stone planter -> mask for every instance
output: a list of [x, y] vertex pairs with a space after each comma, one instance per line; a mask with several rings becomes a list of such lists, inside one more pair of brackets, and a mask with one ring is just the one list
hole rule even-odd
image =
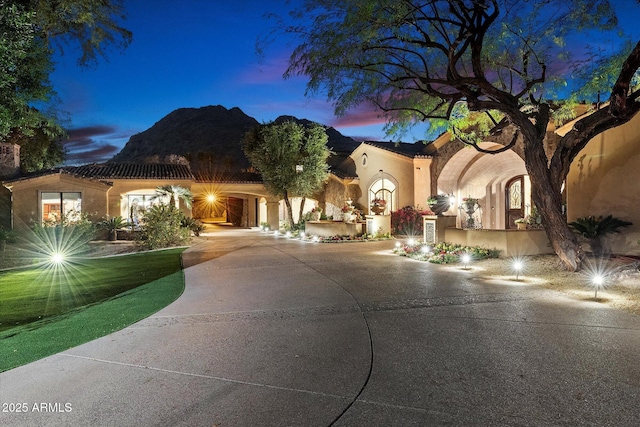
[[437, 215], [441, 215], [445, 212], [449, 210], [450, 207], [449, 196], [443, 195], [438, 195], [440, 196], [435, 196], [436, 202], [428, 205], [432, 212]]

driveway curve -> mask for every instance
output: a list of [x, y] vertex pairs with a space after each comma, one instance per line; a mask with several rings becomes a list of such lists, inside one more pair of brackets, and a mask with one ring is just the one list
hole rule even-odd
[[432, 265], [390, 255], [391, 242], [340, 244], [313, 244], [275, 237], [253, 230], [215, 231], [184, 253], [186, 288], [180, 299], [156, 314], [122, 331], [0, 375], [1, 425], [24, 426], [373, 426], [475, 425], [482, 426], [634, 426], [640, 423], [640, 318], [587, 301], [581, 301], [522, 282], [484, 278], [479, 270]]

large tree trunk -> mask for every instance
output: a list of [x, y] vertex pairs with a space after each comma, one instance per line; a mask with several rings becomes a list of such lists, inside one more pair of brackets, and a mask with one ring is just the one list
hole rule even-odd
[[287, 218], [289, 223], [290, 229], [294, 229], [294, 225], [292, 213], [292, 206], [290, 201], [288, 197], [288, 193], [286, 191], [283, 196], [287, 210], [288, 218]]
[[298, 222], [299, 224], [303, 217], [304, 208], [306, 201], [306, 197], [302, 197], [302, 198], [299, 211], [299, 218]]
[[568, 270], [576, 271], [581, 268], [582, 254], [577, 238], [568, 225], [565, 217], [562, 212], [562, 201], [561, 188], [565, 177], [552, 174], [548, 166], [548, 161], [544, 149], [544, 136], [531, 137], [528, 141], [525, 137], [525, 163], [531, 182], [533, 202], [538, 209], [548, 238], [555, 252]]

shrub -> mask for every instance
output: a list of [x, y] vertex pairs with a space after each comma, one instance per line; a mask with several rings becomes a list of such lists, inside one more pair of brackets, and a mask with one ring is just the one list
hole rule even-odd
[[[476, 260], [480, 259], [495, 258], [499, 258], [499, 250], [486, 248], [475, 246], [464, 246], [457, 244], [453, 244], [442, 242], [432, 246], [422, 243], [411, 245], [406, 244], [394, 250], [395, 253], [401, 256], [406, 256], [415, 259], [427, 261], [438, 264], [445, 264], [459, 262], [460, 256], [466, 253]], [[425, 247], [429, 251], [424, 251]]]
[[200, 221], [191, 217], [184, 217], [181, 221], [181, 226], [191, 231], [195, 236], [199, 236], [202, 231], [206, 230], [204, 224]]
[[57, 221], [49, 221], [43, 224], [36, 224], [33, 228], [33, 234], [36, 239], [30, 243], [36, 252], [45, 252], [46, 254], [63, 253], [70, 255], [78, 255], [88, 251], [88, 243], [95, 238], [96, 227], [88, 218], [87, 214], [78, 214], [73, 217], [73, 220], [65, 219]]
[[418, 236], [423, 234], [423, 220], [422, 215], [433, 215], [433, 212], [427, 209], [423, 209], [410, 206], [406, 206], [397, 211], [391, 213], [391, 220], [392, 234], [395, 235]]
[[589, 243], [594, 255], [599, 257], [605, 255], [604, 238], [607, 234], [614, 233], [618, 233], [620, 228], [632, 225], [632, 223], [627, 221], [621, 220], [610, 215], [605, 217], [601, 216], [591, 216], [579, 218], [569, 224], [573, 231], [586, 239]]
[[190, 235], [190, 230], [182, 226], [182, 221], [184, 217], [181, 211], [170, 206], [161, 204], [152, 206], [144, 213], [140, 234], [137, 241], [143, 248], [150, 249], [154, 249], [182, 245], [188, 242]]

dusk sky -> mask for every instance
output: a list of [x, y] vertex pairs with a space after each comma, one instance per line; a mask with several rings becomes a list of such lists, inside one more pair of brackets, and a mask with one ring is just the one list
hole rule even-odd
[[[56, 55], [56, 69], [52, 76], [52, 82], [62, 102], [59, 108], [69, 114], [68, 164], [106, 161], [118, 152], [132, 135], [145, 130], [177, 108], [221, 105], [227, 108], [237, 107], [260, 122], [267, 122], [281, 115], [290, 115], [333, 126], [343, 134], [357, 139], [384, 139], [383, 121], [375, 110], [354, 111], [341, 118], [334, 117], [333, 107], [322, 98], [312, 99], [304, 96], [306, 79], [302, 77], [283, 80], [282, 75], [293, 47], [282, 41], [269, 47], [263, 59], [258, 58], [255, 49], [256, 39], [275, 25], [275, 21], [266, 19], [265, 13], [285, 10], [286, 0], [152, 0], [127, 0], [125, 4], [128, 17], [123, 26], [133, 32], [133, 43], [123, 52], [111, 51], [108, 62], [102, 59], [95, 67], [81, 68], [76, 65], [77, 55], [67, 48], [64, 56]], [[638, 35], [636, 18], [640, 13], [635, 0], [613, 0], [623, 7], [622, 17], [634, 23], [632, 27]], [[423, 127], [402, 138], [406, 143], [426, 138]]]
[[[332, 106], [321, 98], [311, 99], [304, 96], [305, 80], [301, 78], [282, 79], [292, 47], [282, 43], [270, 47], [263, 59], [258, 58], [255, 49], [256, 39], [274, 26], [275, 22], [265, 18], [265, 14], [285, 5], [285, 0], [239, 0], [229, 1], [183, 0], [132, 0], [126, 2], [128, 18], [124, 26], [133, 32], [133, 42], [124, 52], [111, 52], [108, 62], [103, 60], [92, 68], [79, 68], [76, 64], [77, 56], [70, 51], [56, 58], [57, 63], [52, 82], [62, 102], [61, 109], [69, 114], [68, 164], [106, 161], [119, 151], [131, 135], [144, 131], [176, 108], [221, 105], [227, 108], [237, 107], [260, 122], [273, 120], [281, 115], [292, 115], [335, 127], [343, 134], [360, 139], [380, 139], [384, 137], [383, 122], [374, 111], [355, 112], [341, 119], [334, 118]], [[417, 132], [404, 140], [413, 141], [425, 137]]]

